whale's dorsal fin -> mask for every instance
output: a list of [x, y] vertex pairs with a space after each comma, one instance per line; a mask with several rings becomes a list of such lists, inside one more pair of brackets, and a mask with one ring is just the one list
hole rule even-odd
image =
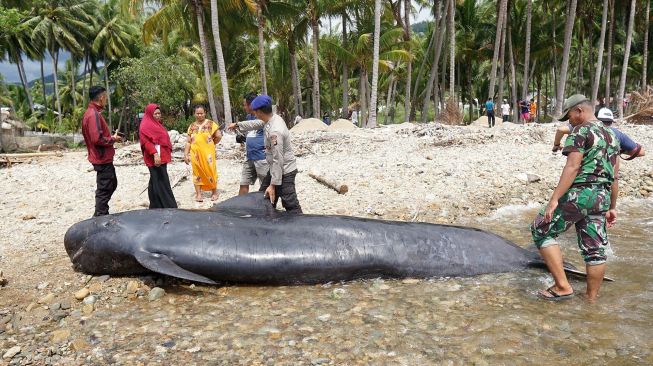
[[249, 215], [259, 217], [276, 217], [280, 212], [273, 207], [268, 198], [264, 197], [263, 192], [254, 192], [243, 195], [239, 195], [216, 204], [209, 210], [214, 211], [234, 214], [240, 216], [244, 216]]
[[182, 268], [176, 264], [166, 255], [157, 253], [153, 253], [143, 250], [135, 252], [134, 256], [139, 263], [144, 267], [154, 272], [170, 276], [184, 279], [192, 281], [210, 284], [216, 284], [216, 282], [203, 276], [189, 271]]

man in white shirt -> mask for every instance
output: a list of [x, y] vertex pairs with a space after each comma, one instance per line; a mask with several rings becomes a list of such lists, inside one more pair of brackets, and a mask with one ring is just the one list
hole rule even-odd
[[503, 122], [505, 122], [509, 121], [510, 111], [510, 104], [508, 103], [506, 99], [504, 99], [502, 104], [501, 105], [502, 118]]

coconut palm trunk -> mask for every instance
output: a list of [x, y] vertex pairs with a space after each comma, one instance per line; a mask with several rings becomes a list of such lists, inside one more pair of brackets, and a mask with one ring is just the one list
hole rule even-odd
[[[434, 22], [434, 27], [425, 55], [422, 59], [419, 69], [418, 74], [413, 86], [411, 106], [409, 120], [415, 120], [416, 114], [416, 110], [418, 98], [417, 94], [418, 88], [421, 83], [424, 76], [425, 70], [425, 66], [428, 60], [428, 56], [432, 54], [435, 45], [435, 41], [437, 30], [437, 16]], [[439, 7], [436, 1], [435, 7]]]
[[369, 115], [367, 123], [367, 127], [373, 128], [377, 126], [377, 102], [379, 59], [380, 25], [381, 4], [381, 0], [375, 0], [374, 17], [373, 53], [372, 74], [371, 91], [369, 111]]
[[107, 108], [108, 123], [110, 127], [110, 129], [113, 129], [112, 122], [112, 111], [111, 98], [111, 94], [109, 86], [109, 70], [108, 72], [109, 63], [106, 59], [104, 68], [105, 74], [105, 88], [107, 92], [108, 110]]
[[62, 124], [62, 116], [60, 98], [59, 93], [58, 78], [58, 74], [57, 70], [58, 66], [58, 51], [52, 48], [51, 53], [53, 66], [54, 88], [56, 107], [58, 114], [58, 123], [60, 128]]
[[27, 97], [30, 111], [32, 113], [34, 112], [33, 101], [29, 88], [29, 83], [27, 79], [22, 58], [19, 52], [16, 58], [16, 62], [19, 75], [22, 85]]
[[603, 5], [602, 20], [600, 36], [599, 41], [599, 46], [596, 65], [595, 66], [595, 70], [594, 77], [592, 81], [592, 90], [591, 99], [593, 104], [596, 103], [600, 81], [601, 70], [602, 66], [604, 49], [606, 30], [607, 24], [607, 20], [609, 5], [609, 0], [603, 0]]
[[[412, 73], [412, 61], [410, 58], [407, 62], [406, 80], [405, 95], [404, 108], [405, 122], [410, 122], [410, 114], [409, 112], [411, 104], [411, 95]], [[404, 0], [404, 40], [406, 43], [407, 51], [411, 53], [410, 40], [411, 42], [410, 27], [410, 12], [412, 7], [411, 0]]]
[[648, 51], [648, 47], [649, 25], [650, 21], [649, 17], [650, 11], [650, 1], [646, 0], [646, 8], [644, 16], [645, 16], [645, 23], [644, 46], [643, 50], [642, 73], [642, 89], [645, 93], [647, 86], [647, 71]]
[[[231, 102], [230, 104], [229, 88], [221, 42], [219, 28], [219, 16], [217, 4], [217, 0], [211, 0], [211, 24], [213, 35], [219, 72], [221, 83], [223, 98], [225, 121], [226, 125], [232, 123]], [[217, 118], [217, 114], [216, 116], [213, 118]]]
[[83, 78], [82, 92], [83, 98], [83, 103], [86, 104], [87, 102], [87, 96], [86, 79], [86, 75], [88, 67], [88, 54], [85, 54], [85, 60], [83, 72], [82, 74]]
[[522, 96], [525, 100], [528, 96], [529, 77], [528, 73], [529, 69], [530, 54], [531, 38], [531, 30], [532, 8], [532, 0], [527, 0], [527, 8], [526, 31], [525, 50], [524, 71], [522, 87]]
[[212, 119], [217, 119], [217, 112], [211, 83], [210, 60], [210, 55], [207, 41], [204, 29], [203, 9], [201, 0], [193, 0], [197, 24], [204, 68], [204, 75], [206, 87], [207, 97], [209, 104]]
[[[342, 88], [343, 92], [342, 101], [342, 105], [341, 118], [348, 118], [349, 98], [349, 85], [348, 81], [349, 77], [349, 66], [347, 62], [343, 62], [342, 69]], [[343, 10], [342, 15], [342, 39], [343, 49], [348, 49], [347, 20], [347, 14], [345, 10]]]
[[313, 116], [319, 119], [321, 115], [320, 106], [320, 100], [319, 77], [319, 69], [318, 48], [319, 30], [317, 18], [311, 23], [312, 27], [312, 40], [313, 66], [313, 91], [312, 95], [313, 103]]
[[296, 54], [295, 42], [291, 40], [288, 40], [288, 44], [291, 74], [293, 93], [294, 107], [295, 115], [303, 116], [302, 104], [301, 95]]
[[[498, 93], [497, 102], [496, 104], [498, 105], [502, 104], [504, 93], [505, 65], [505, 47], [506, 41], [507, 21], [504, 21], [502, 30], [501, 35], [501, 41], [499, 59]], [[471, 107], [471, 100], [470, 105]]]
[[577, 3], [577, 0], [570, 0], [570, 2], [566, 20], [562, 63], [560, 69], [558, 84], [556, 95], [556, 105], [554, 115], [556, 117], [560, 115], [562, 111], [562, 106], [564, 101], [564, 97], [569, 63], [569, 59], [571, 47], [571, 41], [573, 33], [573, 27], [575, 19]]
[[77, 106], [76, 99], [76, 87], [77, 65], [77, 61], [75, 57], [72, 57], [71, 60], [71, 91], [72, 99], [73, 111], [75, 110]]
[[[436, 11], [435, 16], [436, 22], [434, 26], [436, 28], [434, 31], [436, 35], [434, 54], [434, 56], [431, 66], [429, 79], [427, 83], [423, 101], [421, 117], [421, 122], [426, 122], [428, 114], [428, 108], [434, 88], [436, 89], [434, 94], [438, 94], [437, 86], [439, 62], [446, 32], [446, 21], [449, 7], [447, 2], [444, 7], [442, 16], [438, 25], [437, 21], [440, 11], [440, 7], [436, 5]], [[436, 107], [434, 112], [437, 116], [437, 103], [435, 103]], [[436, 96], [435, 100], [439, 99]]]
[[450, 0], [449, 26], [450, 32], [449, 31], [450, 40], [449, 44], [450, 58], [450, 67], [449, 82], [450, 98], [453, 98], [455, 100], [455, 52], [456, 48], [455, 39], [455, 0]]
[[501, 33], [503, 29], [503, 24], [507, 10], [507, 0], [501, 0], [499, 4], [497, 19], [496, 32], [495, 41], [494, 39], [493, 57], [490, 76], [490, 82], [488, 94], [488, 98], [494, 98], [495, 88], [496, 83], [497, 65], [499, 57], [500, 51], [500, 47]]
[[630, 50], [632, 42], [632, 37], [634, 25], [635, 17], [636, 0], [631, 0], [630, 13], [627, 32], [626, 39], [626, 43], [624, 51], [624, 55], [620, 79], [617, 99], [618, 107], [618, 115], [621, 120], [624, 115], [624, 105], [623, 105], [627, 72], [629, 60]]
[[511, 28], [509, 25], [507, 29], [508, 55], [510, 63], [510, 75], [512, 96], [513, 114], [512, 119], [516, 124], [519, 120], [518, 116], [519, 112], [519, 107], [517, 103], [517, 95], [516, 74], [514, 58], [512, 39], [511, 32]]
[[610, 97], [611, 95], [611, 79], [613, 44], [614, 46], [614, 32], [615, 10], [615, 0], [610, 0], [610, 18], [608, 32], [608, 48], [606, 58], [606, 68], [605, 91], [605, 101], [608, 106], [611, 105]]
[[[267, 87], [265, 57], [265, 51], [264, 47], [265, 45], [264, 34], [265, 20], [262, 9], [263, 5], [263, 1], [259, 0], [257, 3], [257, 11], [258, 33], [258, 44], [259, 58], [260, 74], [262, 89], [262, 93], [267, 95]], [[212, 4], [218, 1], [216, 0], [212, 0]], [[217, 14], [217, 8], [216, 11]], [[215, 29], [214, 32], [215, 35]]]
[[45, 83], [44, 68], [44, 56], [40, 61], [40, 70], [41, 78], [42, 90], [43, 102], [43, 106], [47, 106], [47, 100]]

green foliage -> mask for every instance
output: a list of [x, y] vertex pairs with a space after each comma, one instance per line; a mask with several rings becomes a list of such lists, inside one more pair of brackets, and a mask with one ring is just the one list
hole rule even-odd
[[194, 116], [184, 117], [185, 116], [181, 116], [171, 121], [173, 122], [166, 122], [165, 125], [168, 130], [175, 130], [181, 133], [185, 133], [190, 125], [195, 119]]
[[178, 56], [165, 56], [159, 47], [149, 47], [144, 52], [141, 58], [127, 58], [122, 60], [118, 69], [114, 74], [114, 79], [120, 86], [126, 96], [127, 103], [135, 110], [141, 111], [150, 103], [156, 103], [160, 105], [164, 113], [175, 118], [184, 115], [186, 102], [193, 97], [193, 89], [195, 85], [195, 75], [192, 68]]

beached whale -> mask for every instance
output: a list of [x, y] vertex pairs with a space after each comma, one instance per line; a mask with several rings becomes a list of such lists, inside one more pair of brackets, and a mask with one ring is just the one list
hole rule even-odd
[[418, 278], [452, 276], [465, 276], [521, 270], [531, 267], [545, 267], [539, 255], [523, 248], [493, 233], [473, 228], [433, 224], [377, 220], [343, 216], [296, 215], [275, 211], [260, 192], [229, 199], [207, 211], [168, 209], [138, 210], [89, 219], [73, 225], [66, 233], [64, 243], [75, 270], [90, 274], [131, 275], [153, 272], [199, 282], [213, 284], [219, 282], [261, 284], [307, 284], [380, 277], [393, 278], [411, 277]]

